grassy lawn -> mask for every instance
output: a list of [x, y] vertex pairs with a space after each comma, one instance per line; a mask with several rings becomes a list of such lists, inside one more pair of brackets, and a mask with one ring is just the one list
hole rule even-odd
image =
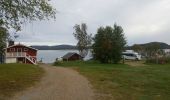
[[7, 97], [9, 97], [13, 95], [14, 93], [22, 90], [33, 85], [34, 83], [40, 79], [43, 73], [43, 70], [37, 66], [32, 65], [18, 64], [0, 64], [0, 100], [4, 100]]
[[77, 70], [82, 74], [86, 76], [92, 84], [96, 91], [97, 96], [97, 100], [169, 100], [170, 98], [170, 65], [157, 65], [137, 66], [130, 66], [121, 64], [117, 65], [113, 64], [102, 64], [95, 62], [65, 62], [58, 65], [60, 66], [69, 67], [73, 68]]

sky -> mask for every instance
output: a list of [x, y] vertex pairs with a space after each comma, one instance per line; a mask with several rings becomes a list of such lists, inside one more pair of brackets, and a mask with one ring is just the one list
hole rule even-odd
[[42, 21], [37, 21], [29, 23], [22, 24], [22, 31], [17, 33], [20, 37], [15, 40], [18, 42], [24, 43], [28, 45], [58, 45], [65, 44], [76, 45], [77, 42], [73, 35], [74, 30], [73, 28], [75, 24], [87, 23], [88, 29], [88, 33], [93, 35], [93, 36], [97, 33], [97, 29], [101, 26], [112, 26], [116, 23], [124, 28], [124, 33], [127, 41], [127, 45], [139, 44], [143, 43], [154, 42], [154, 41], [163, 42], [170, 44], [170, 0], [51, 0], [50, 2], [57, 11], [55, 21], [54, 19]]

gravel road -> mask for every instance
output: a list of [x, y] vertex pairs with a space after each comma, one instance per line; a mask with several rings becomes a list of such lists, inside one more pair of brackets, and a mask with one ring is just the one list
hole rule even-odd
[[95, 100], [93, 99], [94, 95], [93, 90], [92, 91], [91, 86], [86, 78], [81, 75], [77, 72], [71, 69], [67, 68], [50, 66], [51, 65], [47, 65], [43, 64], [45, 65], [39, 65], [46, 71], [45, 75], [40, 82], [36, 85], [20, 93], [19, 93], [14, 97], [10, 100]]

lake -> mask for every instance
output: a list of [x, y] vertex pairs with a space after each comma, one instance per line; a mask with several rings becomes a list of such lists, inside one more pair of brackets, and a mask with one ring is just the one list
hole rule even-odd
[[[55, 62], [56, 58], [60, 58], [64, 56], [66, 54], [70, 52], [74, 52], [78, 53], [78, 50], [38, 50], [38, 52], [37, 57], [39, 62], [42, 58], [43, 63], [51, 63]], [[92, 58], [91, 52], [89, 52], [87, 56], [86, 55], [85, 60], [87, 60], [91, 58]]]

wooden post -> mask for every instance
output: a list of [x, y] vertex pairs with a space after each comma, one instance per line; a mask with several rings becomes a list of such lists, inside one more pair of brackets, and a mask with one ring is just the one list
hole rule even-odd
[[26, 63], [26, 57], [25, 59], [25, 65]]

